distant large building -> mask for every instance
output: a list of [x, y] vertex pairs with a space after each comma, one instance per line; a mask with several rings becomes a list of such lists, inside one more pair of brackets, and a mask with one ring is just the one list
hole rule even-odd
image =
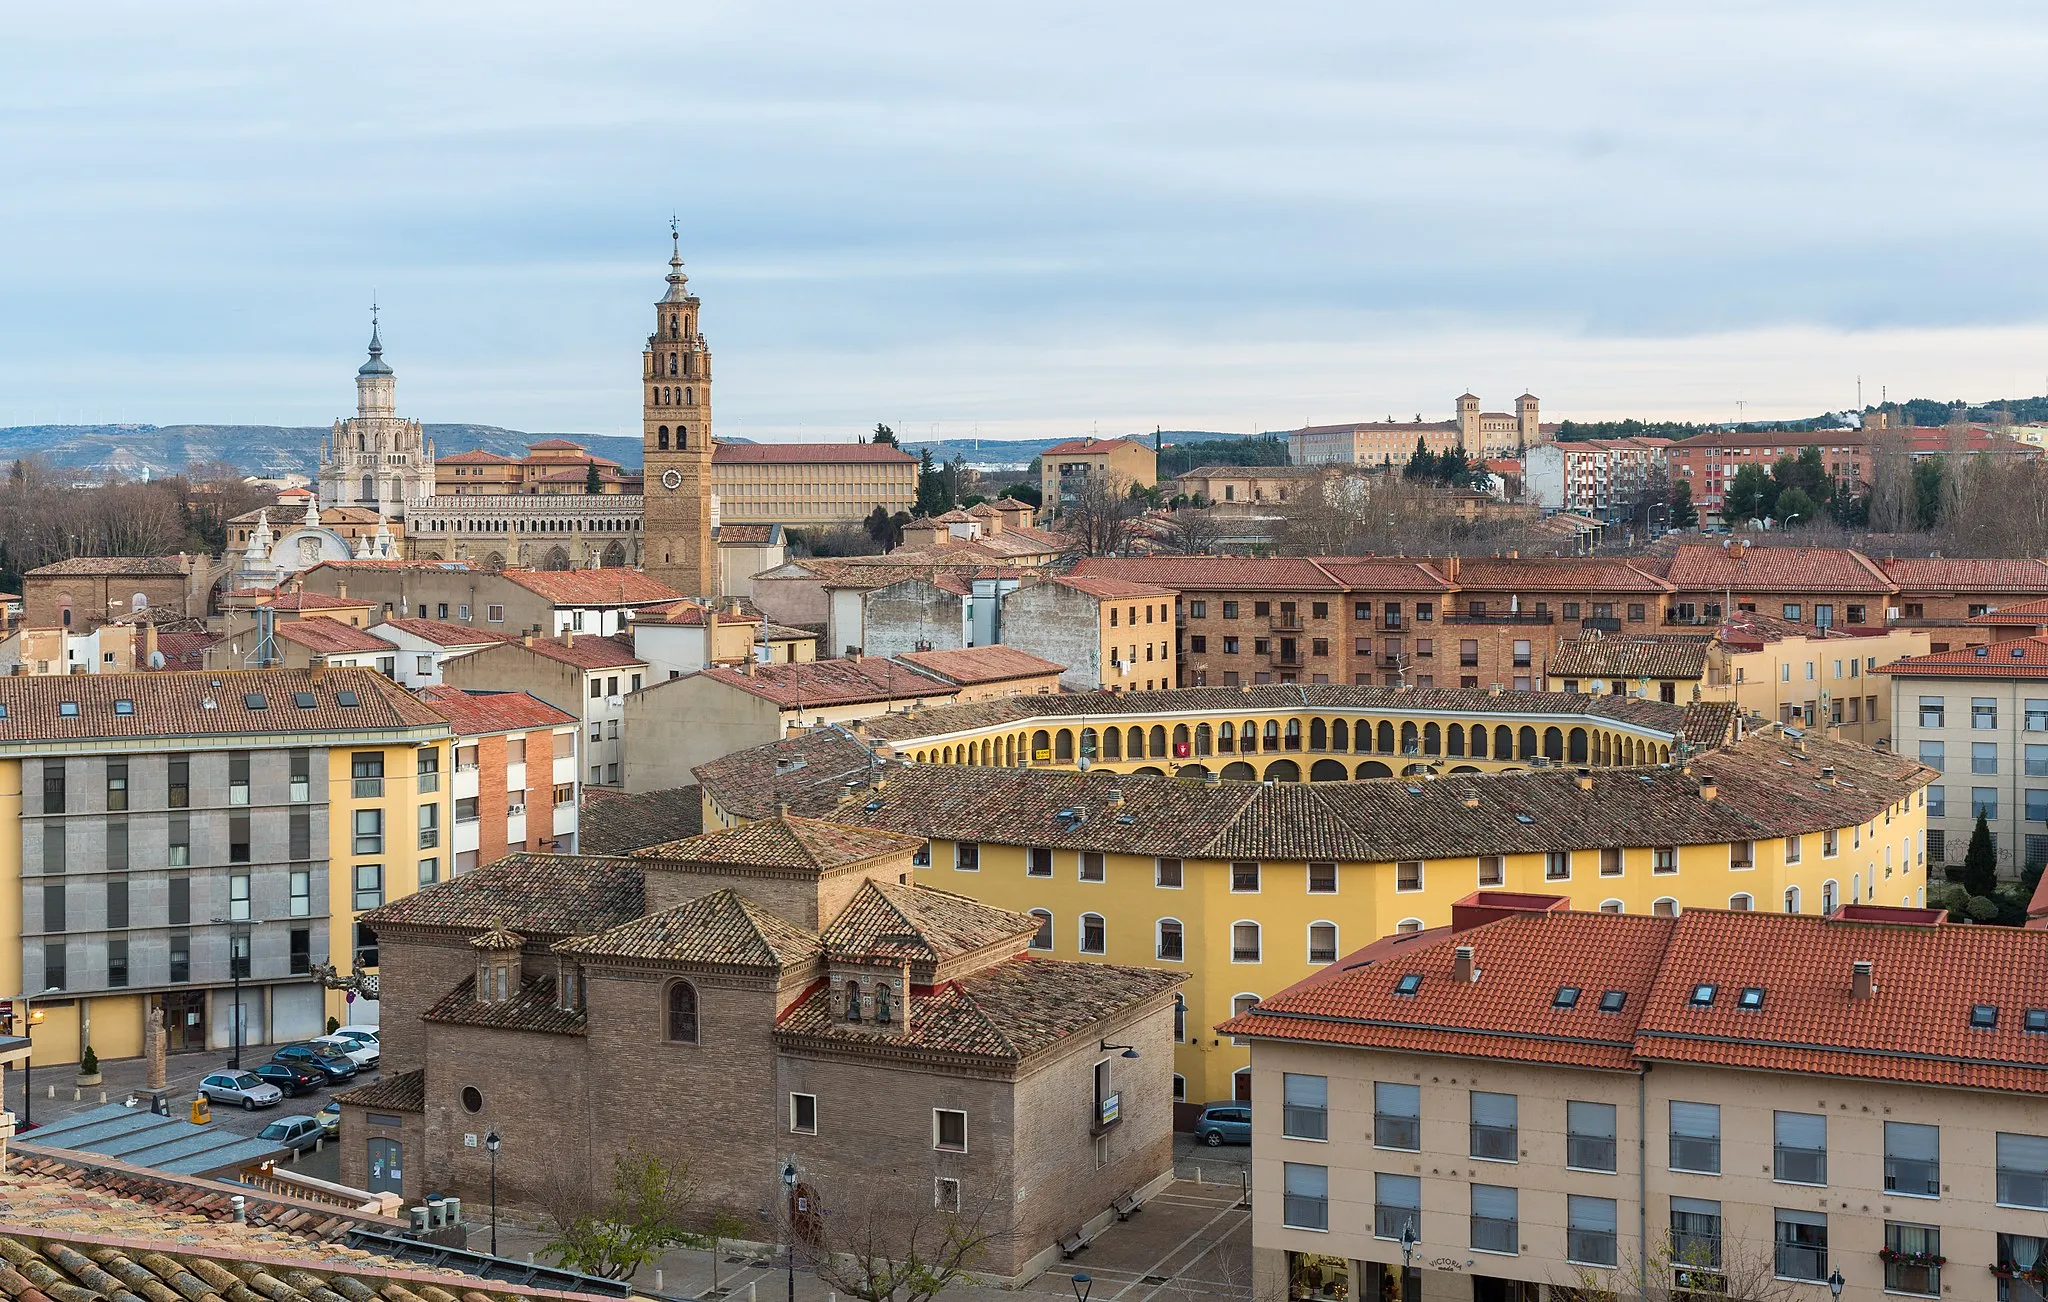
[[1516, 400], [1516, 413], [1483, 412], [1479, 398], [1467, 392], [1456, 399], [1457, 415], [1453, 420], [1434, 422], [1365, 422], [1305, 427], [1289, 432], [1290, 459], [1297, 465], [1348, 463], [1370, 466], [1401, 465], [1414, 453], [1418, 439], [1432, 454], [1462, 447], [1470, 456], [1482, 458], [1515, 453], [1544, 441], [1555, 429], [1546, 431], [1539, 420], [1539, 399], [1526, 392]]
[[319, 502], [326, 506], [362, 507], [392, 518], [403, 517], [408, 504], [431, 497], [434, 490], [434, 454], [432, 444], [424, 439], [420, 422], [398, 417], [395, 408], [395, 373], [385, 359], [375, 322], [367, 360], [359, 369], [357, 378], [358, 408], [356, 417], [336, 420], [320, 451]]
[[794, 526], [858, 522], [880, 506], [892, 516], [915, 507], [919, 459], [887, 443], [773, 444], [720, 443], [714, 449], [711, 468], [715, 507], [720, 523], [780, 523]]
[[616, 460], [592, 454], [584, 445], [563, 439], [548, 439], [528, 445], [526, 457], [511, 457], [474, 448], [442, 458], [435, 463], [435, 496], [576, 495], [591, 494], [591, 471], [596, 470], [596, 495], [638, 494], [642, 486], [640, 474], [623, 468]]

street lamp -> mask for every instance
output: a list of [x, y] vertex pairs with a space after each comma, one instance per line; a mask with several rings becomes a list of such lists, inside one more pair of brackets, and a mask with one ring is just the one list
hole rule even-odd
[[1413, 1255], [1418, 1241], [1412, 1218], [1411, 1219], [1405, 1222], [1400, 1240], [1403, 1259], [1403, 1274], [1401, 1284], [1401, 1293], [1403, 1302], [1411, 1302], [1409, 1286]]
[[1833, 1270], [1826, 1283], [1833, 1298], [1839, 1299], [1845, 1286], [1845, 1281], [1838, 1267]]
[[30, 1056], [23, 1061], [24, 1093], [23, 1130], [33, 1129], [32, 1105], [33, 1099], [32, 1065], [33, 1045], [33, 1027], [45, 1015], [33, 1010], [32, 1003], [33, 999], [63, 992], [61, 987], [53, 985], [33, 995], [25, 993], [21, 996], [23, 1036], [30, 1041]]
[[1099, 1051], [1110, 1051], [1121, 1050], [1121, 1057], [1127, 1059], [1137, 1059], [1141, 1056], [1139, 1052], [1134, 1046], [1112, 1044], [1103, 1039], [1099, 1042]]
[[236, 940], [248, 941], [249, 933], [247, 926], [232, 919], [216, 917], [210, 920], [215, 924], [229, 926], [229, 955], [233, 1000], [231, 1020], [232, 1048], [230, 1067], [239, 1070], [242, 1065], [243, 1007], [240, 986], [244, 973], [245, 957], [236, 953]]
[[794, 1257], [797, 1233], [797, 1196], [798, 1172], [792, 1160], [786, 1162], [781, 1174], [786, 1193], [786, 1204], [790, 1224], [789, 1243], [787, 1249], [787, 1302], [794, 1302]]
[[498, 1254], [495, 1179], [496, 1159], [501, 1146], [501, 1137], [497, 1131], [491, 1130], [486, 1134], [484, 1142], [489, 1158], [490, 1243], [490, 1254], [495, 1258]]
[[1071, 1276], [1070, 1281], [1076, 1302], [1088, 1302], [1089, 1295], [1092, 1288], [1092, 1275], [1085, 1272], [1078, 1272]]

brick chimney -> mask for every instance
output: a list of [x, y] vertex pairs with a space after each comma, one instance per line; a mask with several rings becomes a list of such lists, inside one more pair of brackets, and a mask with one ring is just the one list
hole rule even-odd
[[1865, 1001], [1874, 997], [1876, 988], [1874, 978], [1874, 961], [1865, 959], [1852, 961], [1852, 979], [1851, 998], [1855, 1001]]
[[534, 634], [530, 631], [522, 634], [522, 645], [530, 650], [534, 645]]
[[1454, 948], [1453, 977], [1454, 982], [1462, 984], [1471, 984], [1478, 980], [1480, 973], [1475, 961], [1475, 948], [1470, 945], [1459, 945]]
[[565, 629], [562, 634], [562, 643], [565, 649], [573, 648], [575, 634], [573, 629]]
[[1717, 782], [1711, 777], [1703, 777], [1698, 788], [1699, 797], [1703, 801], [1710, 802], [1716, 799], [1718, 794]]
[[309, 671], [310, 681], [313, 686], [319, 686], [323, 684], [327, 665], [326, 656], [314, 657], [310, 664]]

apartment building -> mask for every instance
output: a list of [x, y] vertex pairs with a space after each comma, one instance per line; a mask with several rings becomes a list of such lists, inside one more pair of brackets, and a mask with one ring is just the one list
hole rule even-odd
[[1875, 671], [1891, 680], [1892, 748], [1938, 774], [1927, 789], [1930, 863], [1961, 863], [1979, 815], [1987, 819], [2003, 876], [2017, 877], [2024, 868], [2048, 863], [2048, 637], [2037, 635], [1965, 649], [1920, 655], [1879, 665]]
[[1944, 925], [1938, 911], [1847, 905], [1823, 917], [1691, 908], [1674, 917], [1609, 916], [1564, 910], [1556, 897], [1465, 901], [1447, 929], [1382, 940], [1226, 1021], [1217, 1030], [1251, 1044], [1254, 1293], [1296, 1299], [1375, 1298], [1452, 1302], [1584, 1295], [1828, 1298], [1918, 1297], [2009, 1302], [2038, 1297], [2048, 1196], [2047, 932]]
[[[420, 701], [448, 720], [453, 733], [452, 826], [447, 842], [449, 874], [458, 875], [526, 850], [567, 854], [577, 852], [581, 777], [578, 754], [581, 731], [577, 717], [523, 692], [467, 690], [433, 685], [415, 693]], [[420, 886], [432, 885], [426, 864], [423, 860]]]
[[1244, 1046], [1203, 1029], [1330, 966], [1364, 940], [1446, 926], [1467, 894], [1562, 894], [1575, 908], [1663, 917], [1696, 907], [1826, 913], [1852, 901], [1923, 904], [1924, 771], [1909, 759], [1841, 742], [1763, 735], [1679, 765], [1448, 774], [1433, 781], [1270, 783], [883, 761], [858, 737], [831, 730], [705, 763], [695, 770], [708, 828], [771, 818], [777, 809], [919, 836], [930, 842], [916, 880], [1041, 920], [1033, 947], [1051, 957], [1167, 967], [1188, 974], [1175, 1058], [1176, 1095], [1192, 1105], [1252, 1090]]
[[1073, 501], [1093, 483], [1121, 493], [1130, 485], [1148, 488], [1157, 483], [1157, 459], [1155, 450], [1139, 439], [1105, 439], [1090, 437], [1063, 441], [1048, 448], [1040, 454], [1042, 503], [1047, 511], [1057, 514], [1062, 505]]
[[719, 443], [712, 452], [712, 481], [721, 523], [774, 523], [801, 525], [860, 522], [880, 506], [892, 514], [914, 509], [919, 458], [887, 443], [766, 444]]
[[1655, 438], [1625, 438], [1541, 444], [1530, 448], [1522, 460], [1526, 498], [1543, 510], [1576, 512], [1601, 521], [1627, 520], [1650, 491], [1661, 492], [1666, 481], [1671, 440]]
[[1067, 691], [1090, 691], [1106, 688], [1140, 691], [1168, 690], [1177, 684], [1174, 589], [1162, 585], [1091, 576], [1063, 575], [1034, 584], [1015, 587], [1002, 597], [999, 636], [1003, 645], [1064, 666], [1060, 682]]
[[527, 635], [517, 641], [497, 644], [444, 663], [444, 685], [466, 691], [524, 692], [579, 719], [583, 740], [579, 747], [583, 781], [592, 786], [618, 786], [622, 784], [626, 749], [622, 734], [627, 696], [645, 686], [649, 666], [622, 637], [580, 636], [571, 631], [554, 638]]
[[552, 637], [570, 633], [606, 636], [623, 631], [636, 611], [672, 602], [685, 595], [635, 570], [616, 568], [573, 570], [487, 570], [452, 561], [329, 561], [305, 570], [300, 578], [305, 590], [353, 597], [373, 603], [372, 623], [412, 618], [462, 624], [483, 631], [517, 636], [530, 632]]
[[[450, 729], [443, 718], [370, 669], [313, 669], [0, 678], [0, 809], [10, 828], [0, 851], [0, 989], [62, 992], [36, 1001], [48, 1015], [36, 1032], [38, 1062], [74, 1062], [87, 1044], [109, 1059], [139, 1055], [147, 1013], [161, 1010], [173, 1049], [226, 1048], [237, 1036], [252, 1042], [317, 1033], [327, 1016], [348, 1014], [339, 992], [324, 990], [314, 968], [376, 967], [375, 938], [352, 925], [355, 914], [411, 892], [434, 856], [449, 813], [444, 787]], [[239, 1013], [232, 997], [232, 965], [242, 974]], [[353, 1015], [375, 1021], [376, 1004], [357, 1004]]]
[[273, 640], [278, 662], [288, 668], [305, 669], [317, 663], [333, 668], [370, 668], [396, 679], [398, 675], [398, 650], [392, 643], [362, 627], [329, 618], [315, 617], [288, 621], [274, 626]]
[[1859, 493], [1869, 488], [1873, 456], [1885, 440], [1894, 440], [1911, 460], [1950, 455], [2037, 458], [2042, 449], [1982, 427], [1869, 427], [1861, 429], [1835, 429], [1802, 433], [1724, 430], [1673, 443], [1669, 451], [1671, 477], [1691, 483], [1693, 502], [1703, 514], [1723, 510], [1726, 492], [1743, 466], [1757, 465], [1768, 471], [1783, 457], [1799, 457], [1808, 446], [1817, 448], [1839, 491]]
[[442, 668], [448, 661], [497, 644], [517, 640], [512, 634], [484, 630], [470, 625], [416, 617], [384, 619], [368, 631], [390, 645], [394, 668], [393, 677], [403, 686], [414, 689], [438, 685], [441, 681]]

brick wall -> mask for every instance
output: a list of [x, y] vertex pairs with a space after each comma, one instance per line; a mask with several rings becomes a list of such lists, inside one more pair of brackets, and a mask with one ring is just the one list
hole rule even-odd
[[[427, 1065], [427, 1028], [418, 1017], [462, 980], [475, 974], [476, 956], [466, 936], [443, 936], [393, 928], [380, 933], [380, 1032], [381, 1070], [388, 1076]], [[552, 959], [528, 959], [536, 963], [552, 963]]]

